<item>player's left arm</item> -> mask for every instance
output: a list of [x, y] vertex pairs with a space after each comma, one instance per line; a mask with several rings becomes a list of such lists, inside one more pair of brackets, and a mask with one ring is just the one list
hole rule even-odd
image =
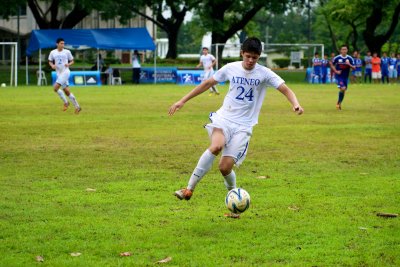
[[217, 62], [215, 58], [212, 60], [212, 63], [210, 67], [212, 70], [214, 68]]
[[299, 115], [303, 114], [304, 110], [300, 105], [296, 96], [294, 92], [284, 83], [282, 83], [277, 89], [283, 94], [285, 95], [288, 100], [291, 104], [294, 112], [295, 112]]
[[73, 59], [69, 61], [68, 62], [66, 65], [66, 67], [68, 67], [74, 64], [74, 60]]
[[65, 64], [66, 67], [68, 67], [74, 64], [74, 59], [70, 51], [68, 54], [68, 63]]

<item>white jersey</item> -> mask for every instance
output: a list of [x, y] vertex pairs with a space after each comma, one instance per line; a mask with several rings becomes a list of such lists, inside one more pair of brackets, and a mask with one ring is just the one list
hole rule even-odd
[[215, 57], [213, 55], [209, 54], [205, 55], [201, 55], [200, 59], [200, 63], [201, 62], [203, 66], [206, 71], [210, 70], [211, 67], [212, 69], [212, 63], [215, 59]]
[[59, 75], [65, 71], [63, 70], [68, 70], [70, 69], [64, 65], [66, 64], [73, 60], [73, 57], [69, 49], [64, 49], [61, 51], [57, 51], [59, 50], [55, 49], [51, 51], [49, 55], [48, 60], [54, 62], [56, 69], [57, 75]]
[[217, 112], [218, 115], [226, 119], [235, 123], [251, 127], [258, 123], [258, 118], [266, 92], [266, 88], [269, 86], [277, 88], [284, 83], [284, 80], [271, 70], [257, 63], [253, 69], [249, 71], [244, 69], [242, 65], [242, 61], [233, 62], [226, 65], [216, 72], [213, 76], [214, 79], [219, 82], [229, 81], [230, 85], [229, 90], [224, 99], [223, 105]]

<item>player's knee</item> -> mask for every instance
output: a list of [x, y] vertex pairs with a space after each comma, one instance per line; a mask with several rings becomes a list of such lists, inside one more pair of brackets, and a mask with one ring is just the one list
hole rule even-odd
[[232, 169], [232, 165], [225, 162], [220, 162], [219, 165], [219, 169], [222, 175], [225, 176], [231, 173]]
[[212, 154], [217, 155], [222, 151], [223, 147], [222, 145], [216, 145], [214, 144], [210, 146], [209, 149]]

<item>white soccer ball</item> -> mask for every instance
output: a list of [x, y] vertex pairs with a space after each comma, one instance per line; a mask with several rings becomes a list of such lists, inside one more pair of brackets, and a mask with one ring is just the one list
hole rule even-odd
[[1, 87], [6, 87], [6, 84], [5, 83], [1, 83]]
[[237, 188], [230, 190], [227, 194], [225, 200], [226, 207], [232, 212], [237, 214], [242, 213], [248, 209], [250, 205], [250, 197], [249, 193], [245, 190], [241, 188]]

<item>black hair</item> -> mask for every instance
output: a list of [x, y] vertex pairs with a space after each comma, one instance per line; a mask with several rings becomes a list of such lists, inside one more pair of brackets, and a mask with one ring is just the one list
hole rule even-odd
[[254, 37], [250, 37], [244, 41], [242, 45], [241, 50], [244, 52], [253, 52], [259, 55], [261, 55], [262, 50], [262, 46], [261, 42], [258, 38]]
[[57, 38], [56, 42], [57, 44], [61, 42], [61, 41], [65, 41], [64, 40], [63, 38]]
[[345, 48], [349, 49], [349, 46], [347, 44], [343, 44], [343, 46], [342, 44], [340, 48], [347, 47]]
[[204, 47], [201, 49], [206, 49], [208, 51], [209, 50], [208, 47]]

